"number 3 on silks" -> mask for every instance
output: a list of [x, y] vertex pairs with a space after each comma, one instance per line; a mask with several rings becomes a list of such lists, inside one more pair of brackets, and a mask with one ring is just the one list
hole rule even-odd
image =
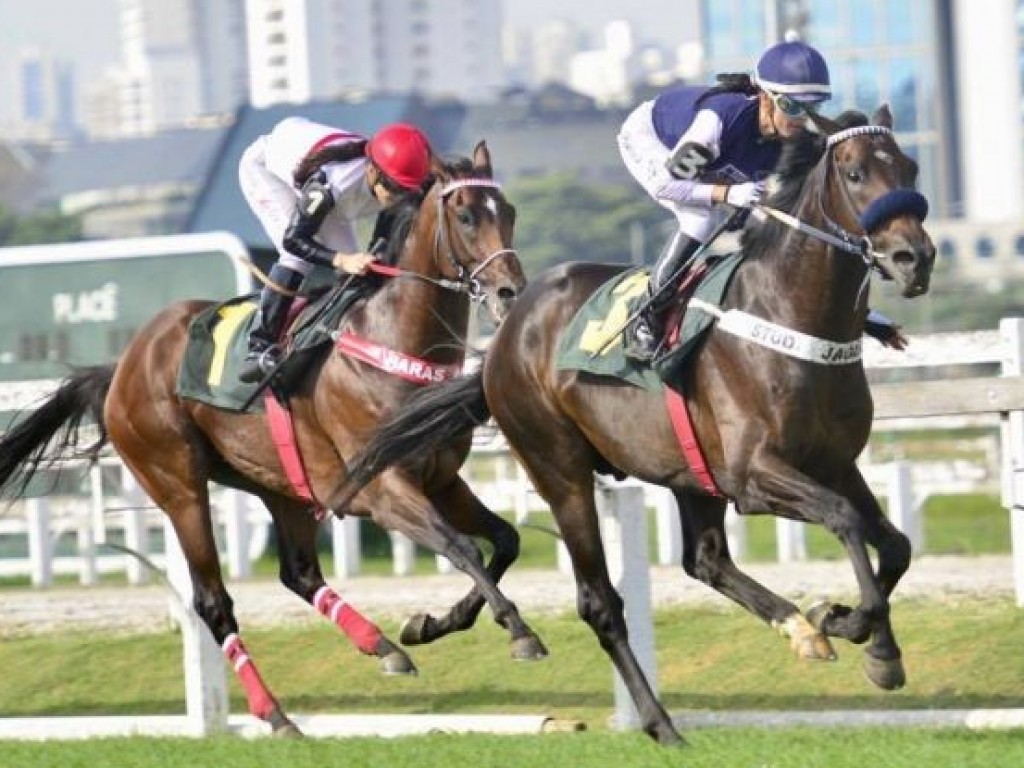
[[673, 177], [682, 180], [692, 180], [697, 179], [708, 163], [715, 159], [712, 151], [703, 145], [693, 142], [685, 142], [675, 148], [666, 161], [666, 168]]

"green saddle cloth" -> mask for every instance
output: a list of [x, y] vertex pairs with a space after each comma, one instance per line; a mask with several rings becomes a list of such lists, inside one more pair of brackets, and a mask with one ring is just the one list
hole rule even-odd
[[[678, 345], [669, 350], [651, 366], [640, 364], [626, 357], [623, 342], [623, 326], [646, 296], [649, 276], [645, 268], [635, 268], [618, 275], [600, 287], [577, 312], [565, 331], [560, 342], [556, 364], [558, 369], [580, 371], [596, 375], [613, 377], [653, 392], [659, 392], [665, 383], [671, 384], [677, 379], [681, 368], [715, 319], [708, 312], [688, 307], [681, 321]], [[707, 271], [692, 296], [719, 307], [726, 293], [731, 278], [744, 257], [741, 251], [727, 255], [710, 257], [707, 261]]]
[[[259, 384], [239, 382], [238, 375], [248, 349], [248, 336], [255, 317], [259, 294], [234, 298], [204, 310], [195, 317], [190, 324], [186, 349], [177, 380], [177, 395], [226, 410], [240, 412]], [[353, 303], [366, 293], [363, 285], [354, 285], [338, 292], [330, 291], [303, 308], [290, 334], [289, 353], [280, 366], [278, 379], [287, 383], [309, 363], [311, 356], [332, 341], [331, 333], [337, 328], [342, 316]], [[263, 410], [262, 399], [257, 399], [250, 407], [250, 412]]]

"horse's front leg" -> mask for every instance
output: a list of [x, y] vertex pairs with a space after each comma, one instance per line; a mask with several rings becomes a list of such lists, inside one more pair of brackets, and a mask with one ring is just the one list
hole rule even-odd
[[837, 657], [827, 637], [821, 632], [790, 602], [782, 598], [737, 568], [730, 554], [724, 524], [726, 500], [686, 491], [676, 491], [674, 494], [678, 505], [683, 533], [683, 567], [688, 575], [701, 581], [769, 624], [788, 640], [793, 651], [800, 659], [832, 661]]
[[[487, 508], [473, 493], [461, 478], [457, 478], [442, 490], [431, 494], [430, 499], [443, 517], [464, 535], [484, 538], [492, 544], [493, 554], [484, 568], [496, 585], [519, 555], [519, 533], [513, 526]], [[471, 628], [485, 603], [482, 593], [475, 585], [470, 592], [439, 618], [423, 613], [412, 616], [403, 624], [401, 641], [406, 644], [428, 643], [454, 632]], [[517, 660], [535, 660], [545, 658], [548, 653], [542, 642], [520, 617], [512, 617], [508, 625], [512, 638], [512, 657]]]
[[879, 528], [877, 503], [866, 508], [856, 506], [851, 500], [824, 486], [776, 457], [762, 455], [752, 464], [744, 498], [738, 500], [742, 508], [785, 511], [809, 522], [821, 524], [838, 538], [846, 550], [855, 573], [861, 597], [860, 605], [851, 610], [839, 607], [809, 611], [809, 617], [825, 635], [843, 638], [859, 644], [875, 637], [865, 661], [865, 673], [873, 683], [887, 690], [901, 687], [905, 681], [900, 652], [890, 626], [888, 597], [900, 559], [891, 553], [887, 554], [886, 573], [887, 591], [873, 569], [867, 550], [868, 537], [882, 536]]

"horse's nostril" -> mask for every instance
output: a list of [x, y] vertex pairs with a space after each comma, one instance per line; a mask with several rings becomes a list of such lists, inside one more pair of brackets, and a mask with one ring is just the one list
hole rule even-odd
[[916, 260], [916, 257], [912, 251], [908, 250], [899, 250], [892, 254], [892, 260], [895, 264], [903, 266], [910, 266], [914, 264]]

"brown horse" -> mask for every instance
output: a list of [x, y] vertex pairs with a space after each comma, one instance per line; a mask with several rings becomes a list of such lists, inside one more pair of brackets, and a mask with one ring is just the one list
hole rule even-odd
[[[315, 549], [317, 522], [286, 477], [263, 415], [232, 413], [177, 396], [176, 381], [192, 319], [210, 304], [191, 300], [166, 308], [135, 336], [116, 364], [77, 371], [37, 410], [23, 417], [0, 442], [0, 488], [21, 493], [34, 472], [72, 450], [82, 418], [92, 416], [102, 430], [99, 447], [108, 439], [145, 491], [169, 516], [189, 564], [195, 591], [195, 607], [241, 678], [251, 712], [281, 731], [295, 731], [245, 651], [222, 576], [213, 533], [207, 487], [209, 480], [260, 496], [272, 516], [278, 538], [281, 582], [341, 627], [363, 653], [383, 658], [386, 672], [415, 672], [409, 657], [325, 584]], [[472, 158], [435, 169], [437, 178], [420, 205], [398, 215], [391, 247], [400, 274], [346, 313], [339, 329], [409, 356], [428, 358], [434, 371], [462, 366], [471, 297], [487, 303], [496, 322], [501, 320], [526, 283], [512, 244], [515, 211], [492, 180], [490, 153], [481, 141]], [[497, 621], [510, 631], [516, 658], [540, 658], [547, 651], [495, 584], [519, 552], [516, 529], [484, 507], [455, 473], [471, 447], [468, 439], [436, 457], [445, 481], [426, 484], [398, 477], [347, 506], [344, 513], [363, 515], [446, 557], [474, 580], [474, 588], [442, 621], [410, 630], [408, 640], [426, 640], [472, 625], [486, 599]], [[325, 499], [344, 472], [344, 457], [354, 454], [378, 420], [418, 386], [334, 351], [314, 364], [289, 399], [299, 447], [315, 498]], [[494, 546], [487, 564], [472, 537], [484, 537]]]
[[[899, 688], [906, 678], [889, 618], [889, 596], [910, 563], [910, 542], [885, 517], [854, 462], [868, 440], [873, 406], [860, 355], [872, 268], [897, 281], [905, 298], [927, 292], [935, 250], [922, 225], [928, 205], [915, 190], [916, 164], [902, 153], [893, 138], [889, 109], [883, 106], [870, 123], [859, 113], [846, 113], [837, 121], [811, 116], [819, 131], [787, 147], [773, 194], [762, 210], [772, 217], [748, 224], [743, 237], [744, 258], [725, 296], [722, 317], [747, 323], [716, 323], [679, 381], [715, 490], [702, 483], [697, 460], [683, 460], [662, 396], [607, 378], [557, 368], [560, 336], [588, 297], [623, 268], [579, 263], [556, 267], [531, 283], [498, 330], [479, 374], [424, 389], [408, 401], [349, 466], [350, 474], [332, 500], [339, 505], [390, 465], [401, 463], [403, 473], [414, 471], [417, 459], [492, 415], [541, 495], [549, 502], [573, 562], [580, 615], [590, 625], [631, 692], [645, 731], [664, 744], [681, 740], [670, 719], [653, 694], [628, 644], [622, 602], [608, 578], [594, 498], [594, 472], [630, 475], [671, 488], [679, 505], [684, 534], [683, 568], [789, 636], [797, 653], [808, 658], [834, 658], [828, 635], [866, 644], [866, 676], [883, 689]], [[817, 606], [808, 616], [737, 569], [730, 556], [723, 526], [727, 498], [744, 514], [767, 513], [825, 525], [846, 547], [860, 590], [860, 606]], [[865, 546], [877, 550], [878, 570], [874, 571]]]

